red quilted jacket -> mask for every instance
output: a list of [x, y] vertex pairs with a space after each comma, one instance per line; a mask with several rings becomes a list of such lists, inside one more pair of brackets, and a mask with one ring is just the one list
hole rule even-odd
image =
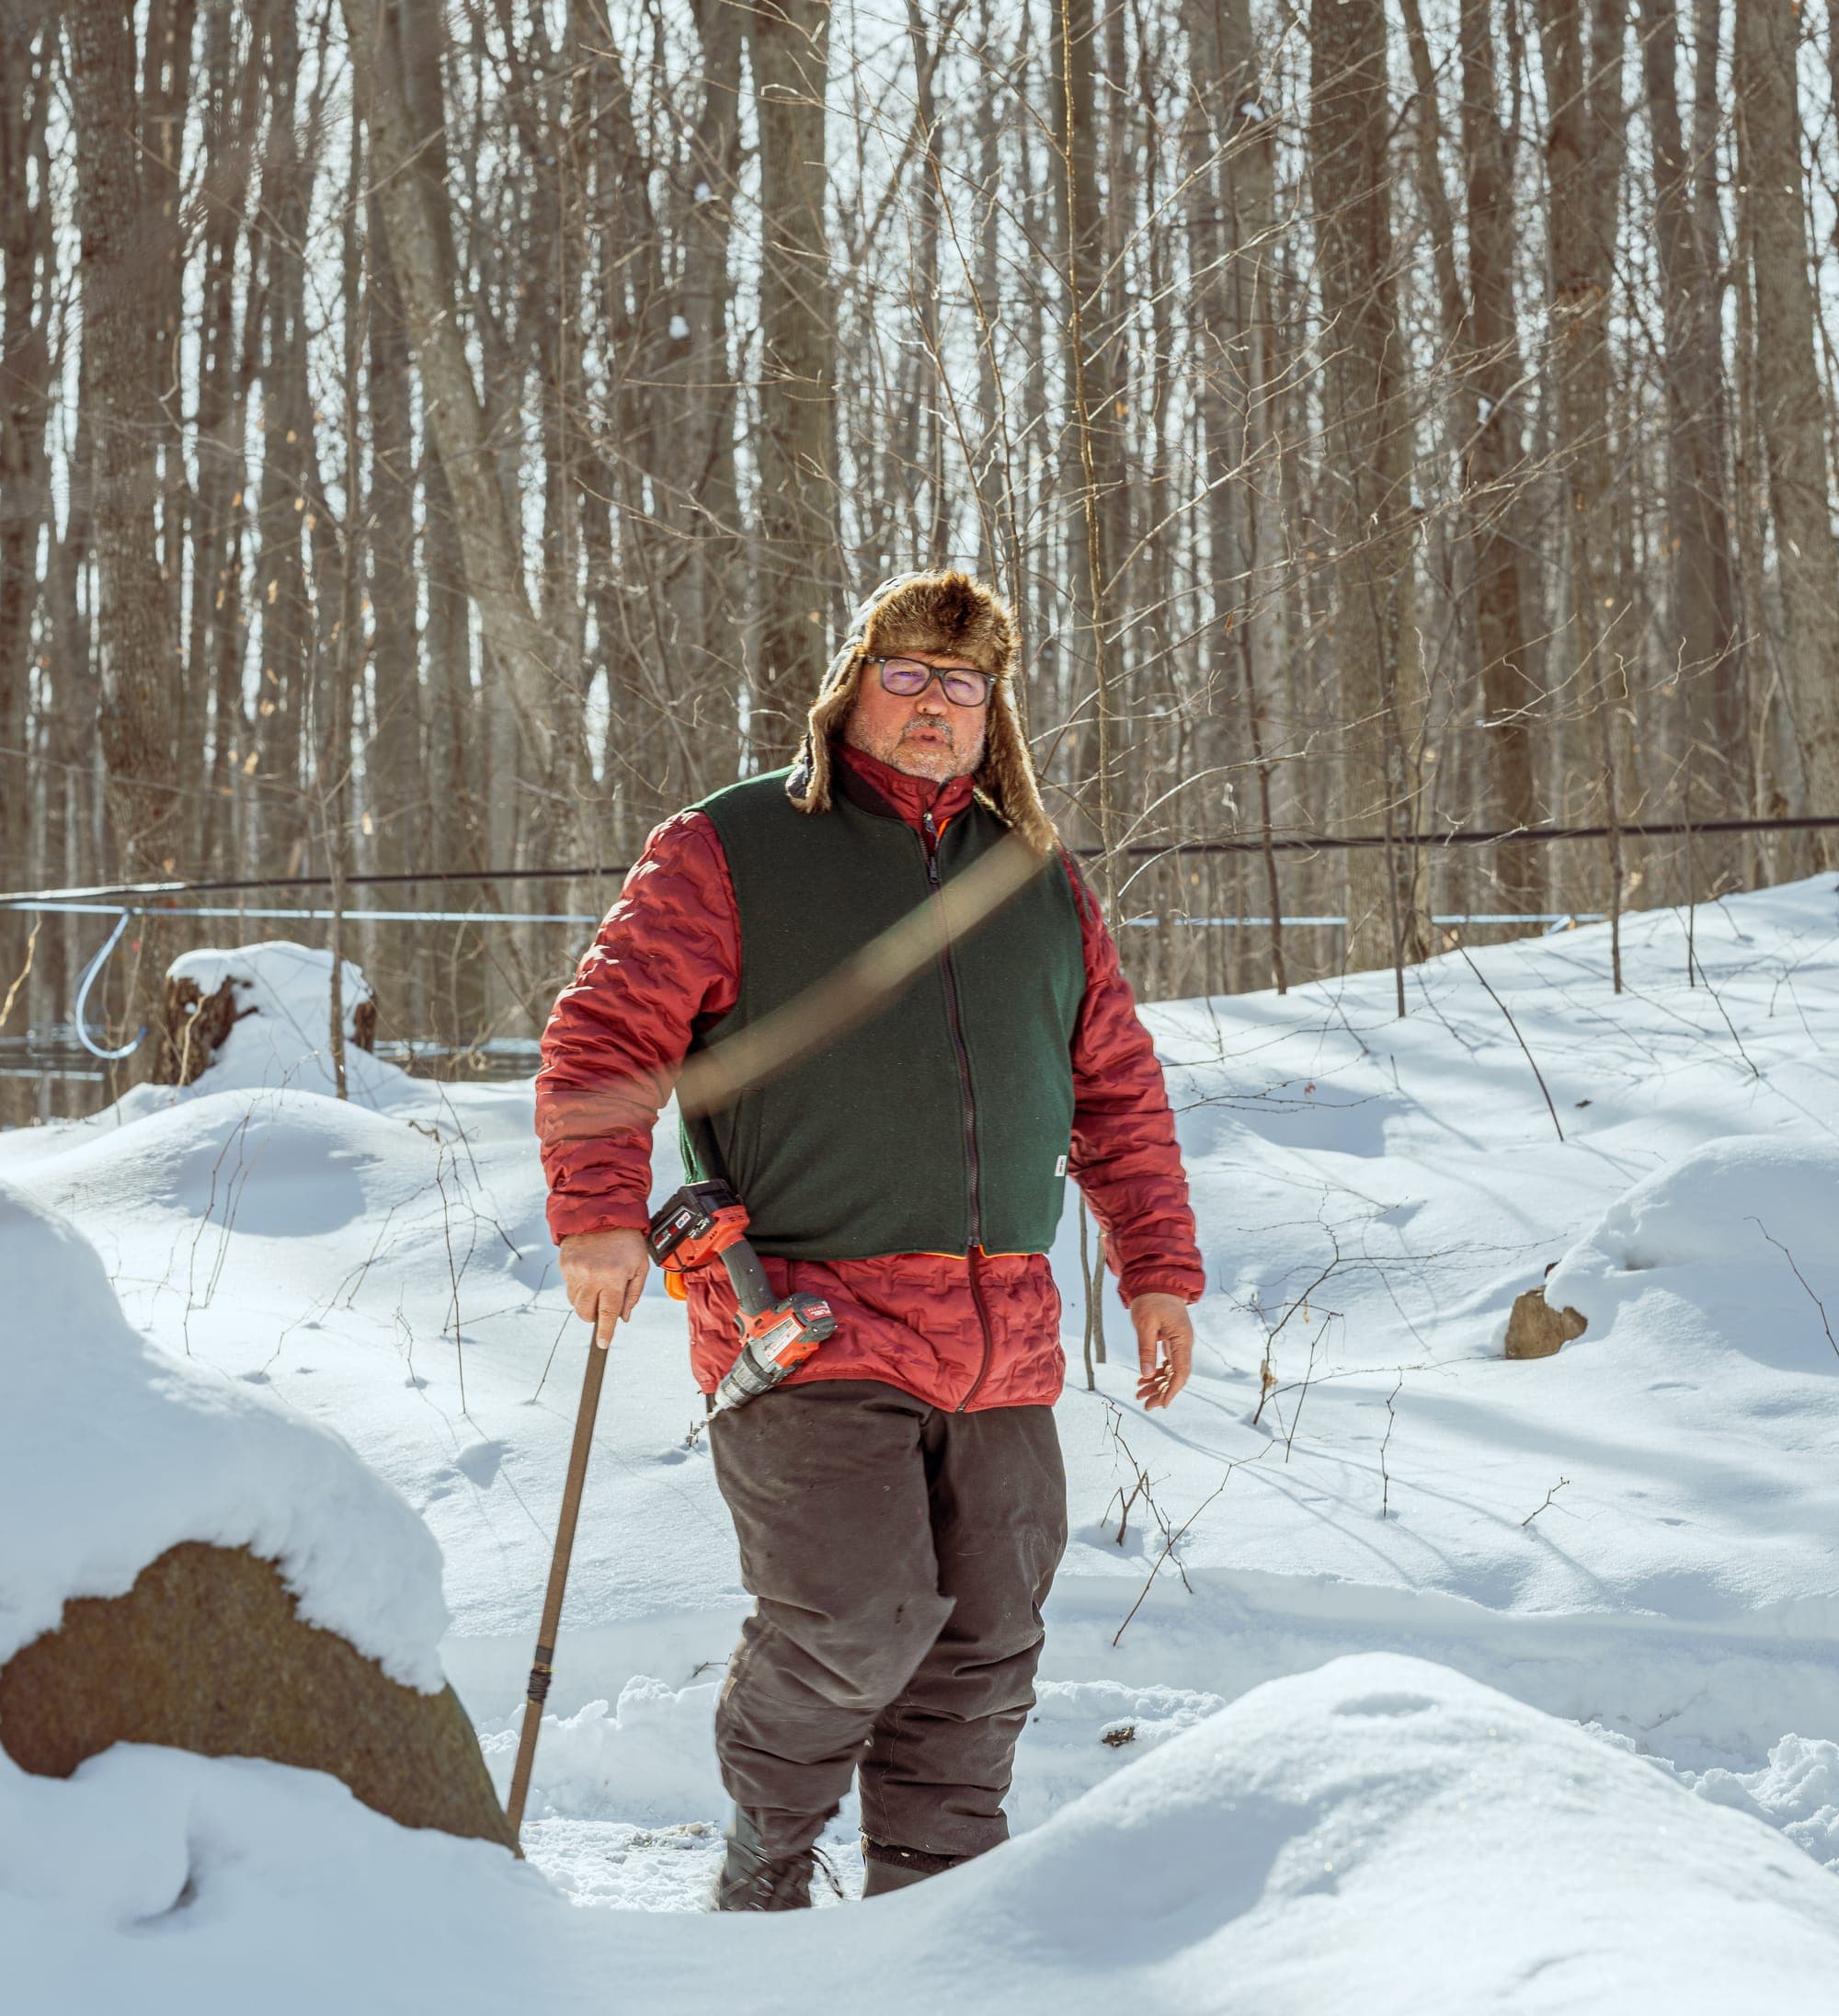
[[[683, 1060], [696, 1021], [726, 1014], [737, 997], [739, 923], [721, 843], [705, 817], [686, 811], [656, 830], [546, 1027], [535, 1101], [553, 1235], [647, 1224], [652, 1130], [659, 1100]], [[776, 1292], [802, 1289], [824, 1294], [840, 1318], [837, 1332], [793, 1379], [875, 1379], [945, 1409], [1052, 1403], [1063, 1384], [1058, 1295], [1045, 1254], [908, 1254], [824, 1263], [762, 1258]], [[1072, 1044], [1076, 1105], [1068, 1167], [1097, 1217], [1123, 1298], [1159, 1289], [1194, 1301], [1205, 1282], [1163, 1078], [1095, 899], [1067, 859], [1082, 923], [1087, 987]], [[687, 1277], [692, 1361], [699, 1385], [712, 1391], [735, 1357], [734, 1299], [724, 1269], [715, 1266]], [[970, 802], [967, 778], [939, 785], [906, 775], [851, 748], [838, 752], [916, 830], [929, 809], [940, 825]]]

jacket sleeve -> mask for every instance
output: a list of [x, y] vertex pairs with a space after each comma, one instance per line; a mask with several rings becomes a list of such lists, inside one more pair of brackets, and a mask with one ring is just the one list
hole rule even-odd
[[553, 1237], [612, 1228], [644, 1229], [647, 1225], [652, 1132], [700, 1019], [725, 1014], [737, 1000], [739, 967], [738, 917], [725, 856], [714, 828], [700, 813], [678, 814], [654, 831], [572, 980], [558, 998], [542, 1039], [542, 1065], [536, 1080], [536, 1129], [549, 1187], [548, 1220]]
[[1106, 1255], [1126, 1303], [1137, 1294], [1160, 1290], [1194, 1302], [1204, 1291], [1205, 1278], [1179, 1147], [1161, 1069], [1099, 906], [1069, 856], [1063, 856], [1081, 920], [1087, 989], [1074, 1033], [1072, 1051], [1075, 1099], [1069, 1172], [1079, 1185], [1103, 1234]]

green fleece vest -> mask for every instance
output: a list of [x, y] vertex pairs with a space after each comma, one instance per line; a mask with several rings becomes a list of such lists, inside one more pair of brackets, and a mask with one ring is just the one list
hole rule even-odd
[[[1085, 986], [1081, 927], [1067, 873], [1052, 858], [1017, 895], [921, 971], [884, 1008], [800, 1064], [684, 1129], [686, 1161], [698, 1177], [723, 1177], [738, 1191], [751, 1215], [750, 1238], [760, 1252], [787, 1258], [840, 1259], [912, 1252], [1041, 1253], [1051, 1243], [1060, 1214], [1073, 1112], [1071, 1040]], [[782, 770], [721, 790], [697, 807], [722, 839], [741, 926], [739, 992], [733, 1011], [696, 1032], [691, 1051], [710, 1048], [797, 997], [932, 894], [925, 840], [896, 815], [874, 812], [837, 794], [830, 811], [808, 816], [790, 805]], [[977, 803], [950, 820], [936, 850], [942, 883], [966, 872], [1007, 830], [996, 815]]]

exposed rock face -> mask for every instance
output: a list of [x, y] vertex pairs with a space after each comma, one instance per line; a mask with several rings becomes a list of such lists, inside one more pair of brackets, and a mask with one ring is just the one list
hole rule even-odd
[[259, 1758], [328, 1772], [343, 1781], [361, 1802], [403, 1824], [515, 1846], [466, 1715], [451, 1689], [434, 1696], [400, 1685], [337, 1634], [303, 1622], [277, 1568], [246, 1551], [186, 1541], [145, 1567], [128, 1595], [67, 1602], [61, 1626], [23, 1648], [0, 1671], [0, 1746], [26, 1770], [59, 1777], [118, 1741], [161, 1745], [209, 1755]]
[[1513, 1303], [1507, 1328], [1504, 1356], [1511, 1359], [1533, 1359], [1555, 1355], [1565, 1344], [1582, 1334], [1587, 1327], [1586, 1319], [1573, 1308], [1551, 1309], [1540, 1287], [1521, 1293]]

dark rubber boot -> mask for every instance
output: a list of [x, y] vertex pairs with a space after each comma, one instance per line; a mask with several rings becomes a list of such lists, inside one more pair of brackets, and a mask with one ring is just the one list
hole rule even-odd
[[864, 1873], [862, 1898], [866, 1899], [912, 1886], [969, 1858], [937, 1854], [873, 1841], [864, 1837], [862, 1845]]
[[810, 1886], [817, 1857], [810, 1848], [787, 1856], [769, 1855], [757, 1826], [749, 1815], [737, 1807], [728, 1833], [726, 1854], [713, 1897], [713, 1907], [719, 1911], [782, 1911], [810, 1907]]

